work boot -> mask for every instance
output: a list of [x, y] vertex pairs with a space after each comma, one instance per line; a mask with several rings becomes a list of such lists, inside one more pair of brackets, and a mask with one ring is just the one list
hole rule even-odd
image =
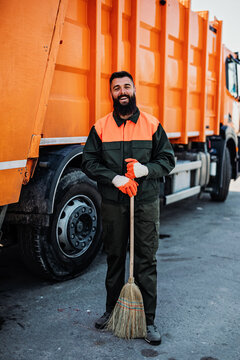
[[110, 317], [111, 313], [107, 312], [105, 312], [102, 317], [99, 318], [95, 323], [95, 327], [98, 329], [104, 329], [107, 324], [108, 321]]
[[152, 345], [160, 345], [161, 343], [161, 336], [156, 326], [154, 325], [148, 325], [147, 328], [147, 334], [145, 338], [145, 341]]

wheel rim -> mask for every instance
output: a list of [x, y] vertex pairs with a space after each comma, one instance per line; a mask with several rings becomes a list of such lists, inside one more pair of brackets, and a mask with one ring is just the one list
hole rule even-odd
[[63, 207], [58, 217], [56, 231], [56, 235], [57, 243], [61, 252], [67, 257], [72, 258], [80, 257], [84, 253], [85, 253], [92, 243], [97, 229], [97, 214], [96, 209], [93, 203], [89, 197], [83, 195], [79, 196], [76, 196], [70, 199]]

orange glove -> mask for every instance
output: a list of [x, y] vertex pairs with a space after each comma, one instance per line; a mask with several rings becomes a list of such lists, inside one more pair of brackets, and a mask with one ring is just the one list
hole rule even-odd
[[127, 162], [127, 174], [126, 172], [125, 176], [131, 179], [137, 178], [148, 175], [148, 170], [147, 166], [143, 165], [136, 160], [136, 159], [129, 158], [124, 160]]
[[137, 193], [137, 189], [138, 183], [135, 181], [128, 178], [124, 176], [118, 175], [116, 175], [112, 181], [113, 185], [119, 189], [119, 190], [125, 194], [129, 195], [129, 197], [135, 196]]

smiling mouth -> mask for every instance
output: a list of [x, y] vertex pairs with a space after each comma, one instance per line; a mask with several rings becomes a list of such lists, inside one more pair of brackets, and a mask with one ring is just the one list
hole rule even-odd
[[128, 96], [121, 96], [119, 99], [119, 101], [124, 101], [129, 100]]

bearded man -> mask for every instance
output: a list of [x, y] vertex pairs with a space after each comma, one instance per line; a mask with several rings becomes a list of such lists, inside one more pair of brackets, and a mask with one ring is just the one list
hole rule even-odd
[[129, 197], [135, 196], [134, 217], [134, 278], [142, 293], [147, 325], [147, 335], [145, 340], [152, 345], [159, 345], [161, 341], [161, 336], [154, 321], [155, 317], [157, 298], [157, 270], [156, 253], [158, 248], [159, 232], [159, 202], [160, 178], [170, 173], [175, 165], [173, 150], [164, 130], [158, 120], [151, 115], [140, 111], [136, 105], [136, 91], [132, 75], [125, 71], [113, 73], [110, 78], [110, 91], [113, 101], [114, 111], [97, 121], [90, 131], [83, 153], [83, 169], [88, 176], [97, 182], [99, 190], [102, 196], [102, 219], [103, 231], [102, 236], [107, 259], [106, 289], [107, 293], [105, 314], [95, 322], [96, 328], [101, 329], [105, 327], [125, 282], [125, 267], [126, 253], [128, 248], [130, 207]]

